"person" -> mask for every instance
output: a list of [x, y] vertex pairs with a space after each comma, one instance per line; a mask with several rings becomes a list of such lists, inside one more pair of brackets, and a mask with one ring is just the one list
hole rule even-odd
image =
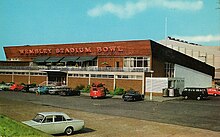
[[63, 84], [63, 85], [67, 85], [64, 83], [66, 83], [64, 79]]
[[40, 95], [40, 88], [42, 87], [38, 86], [38, 88], [36, 92], [36, 95]]

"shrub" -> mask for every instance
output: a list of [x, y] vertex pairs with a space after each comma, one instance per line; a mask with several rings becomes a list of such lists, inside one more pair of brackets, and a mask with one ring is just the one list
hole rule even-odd
[[125, 92], [123, 88], [116, 88], [114, 91], [108, 92], [112, 95], [123, 95]]
[[31, 86], [36, 87], [36, 83], [32, 83]]
[[75, 90], [79, 91], [84, 89], [86, 87], [84, 85], [80, 84], [81, 85], [77, 85], [75, 88]]
[[91, 92], [90, 91], [91, 86], [89, 85], [86, 86], [88, 87], [84, 87], [81, 91], [87, 93]]

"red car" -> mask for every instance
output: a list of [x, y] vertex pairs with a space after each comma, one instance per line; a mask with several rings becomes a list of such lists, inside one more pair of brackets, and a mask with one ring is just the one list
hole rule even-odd
[[218, 88], [219, 89], [215, 88], [208, 88], [208, 95], [212, 95], [215, 96], [220, 95], [220, 89]]
[[15, 91], [20, 91], [24, 89], [24, 86], [17, 84], [13, 84], [10, 88], [10, 90]]
[[106, 90], [108, 89], [105, 88], [103, 83], [93, 83], [91, 88], [90, 89], [90, 97], [93, 98], [104, 98], [106, 95]]

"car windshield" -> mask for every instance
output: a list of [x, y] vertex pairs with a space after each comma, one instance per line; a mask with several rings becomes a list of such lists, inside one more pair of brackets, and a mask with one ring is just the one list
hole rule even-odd
[[33, 120], [34, 121], [38, 122], [42, 122], [44, 118], [44, 116], [40, 114], [37, 114]]

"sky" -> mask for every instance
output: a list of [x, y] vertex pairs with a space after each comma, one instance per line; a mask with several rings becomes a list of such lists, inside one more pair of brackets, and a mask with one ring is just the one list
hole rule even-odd
[[162, 40], [167, 36], [178, 38], [191, 42], [203, 45], [212, 46], [220, 46], [220, 0], [0, 0], [0, 60], [5, 60], [5, 56], [3, 47], [10, 46], [35, 45], [54, 44], [75, 43], [115, 41], [134, 40], [146, 40], [150, 39], [156, 41]]

